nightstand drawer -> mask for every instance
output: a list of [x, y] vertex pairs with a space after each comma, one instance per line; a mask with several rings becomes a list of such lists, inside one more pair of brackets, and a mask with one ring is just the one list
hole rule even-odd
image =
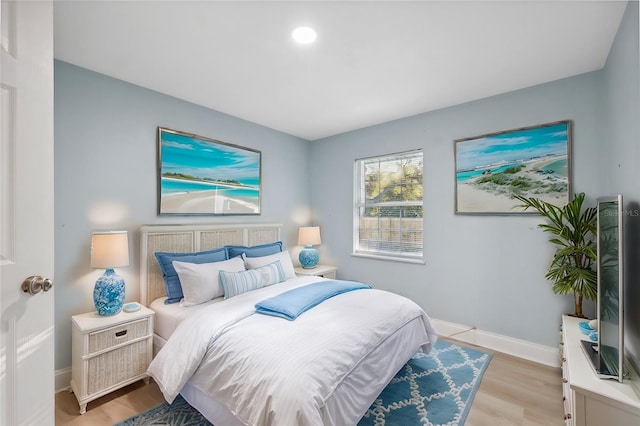
[[148, 319], [144, 319], [120, 325], [89, 334], [89, 342], [88, 353], [92, 354], [108, 348], [116, 346], [126, 342], [147, 336], [150, 334], [148, 323], [149, 325]]
[[96, 356], [88, 360], [88, 395], [108, 388], [125, 380], [145, 373], [148, 366], [148, 342], [143, 340]]

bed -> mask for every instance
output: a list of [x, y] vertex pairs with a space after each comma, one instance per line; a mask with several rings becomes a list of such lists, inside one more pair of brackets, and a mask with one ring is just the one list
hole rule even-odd
[[[178, 393], [215, 425], [355, 425], [391, 379], [418, 350], [429, 351], [438, 337], [429, 318], [414, 302], [395, 294], [371, 288], [357, 288], [327, 299], [291, 320], [256, 312], [255, 304], [312, 288], [355, 284], [310, 276], [296, 277], [290, 265], [281, 266], [291, 259], [286, 249], [279, 254], [243, 259], [252, 271], [224, 272], [227, 278], [261, 273], [266, 280], [265, 269], [269, 269], [269, 280], [279, 276], [281, 281], [226, 298], [220, 296], [186, 308], [182, 303], [164, 304], [167, 297], [163, 275], [154, 253], [197, 253], [228, 246], [261, 247], [280, 241], [281, 224], [142, 226], [141, 231], [141, 301], [156, 312], [154, 323], [154, 359], [148, 371], [158, 384], [168, 402], [172, 402]], [[275, 256], [279, 261], [260, 266], [260, 262]]]

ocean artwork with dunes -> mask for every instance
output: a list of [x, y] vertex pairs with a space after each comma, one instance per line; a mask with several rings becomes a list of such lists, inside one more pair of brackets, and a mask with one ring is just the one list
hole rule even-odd
[[261, 194], [261, 152], [256, 150], [223, 142], [209, 138], [159, 127], [158, 131], [159, 149], [159, 214], [196, 215], [247, 215], [260, 214]]
[[455, 140], [455, 160], [456, 182], [455, 210], [456, 214], [531, 214], [518, 206], [522, 203], [512, 197], [516, 194], [540, 199], [558, 206], [564, 206], [570, 199], [570, 167], [571, 121], [559, 121], [546, 124]]

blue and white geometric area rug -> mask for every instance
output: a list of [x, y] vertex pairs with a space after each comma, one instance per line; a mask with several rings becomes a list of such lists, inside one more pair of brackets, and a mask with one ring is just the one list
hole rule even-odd
[[[443, 425], [454, 426], [463, 425], [483, 374], [491, 358], [491, 354], [443, 341], [438, 341], [429, 354], [418, 352], [396, 375], [360, 421], [357, 426], [382, 425], [389, 426], [393, 425], [402, 426]], [[156, 407], [118, 423], [114, 426], [149, 426], [153, 425], [176, 426], [207, 426], [211, 425], [198, 411], [194, 409], [179, 395], [171, 406], [165, 402]]]
[[439, 340], [429, 354], [418, 352], [394, 377], [358, 424], [358, 426], [381, 425], [446, 425], [450, 426], [463, 425], [478, 387], [491, 358], [491, 354]]

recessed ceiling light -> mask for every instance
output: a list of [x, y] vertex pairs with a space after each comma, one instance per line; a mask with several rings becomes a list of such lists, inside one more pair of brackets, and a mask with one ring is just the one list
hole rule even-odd
[[312, 43], [316, 40], [317, 36], [315, 30], [309, 27], [297, 27], [292, 33], [292, 37], [297, 43], [304, 44], [308, 44]]

